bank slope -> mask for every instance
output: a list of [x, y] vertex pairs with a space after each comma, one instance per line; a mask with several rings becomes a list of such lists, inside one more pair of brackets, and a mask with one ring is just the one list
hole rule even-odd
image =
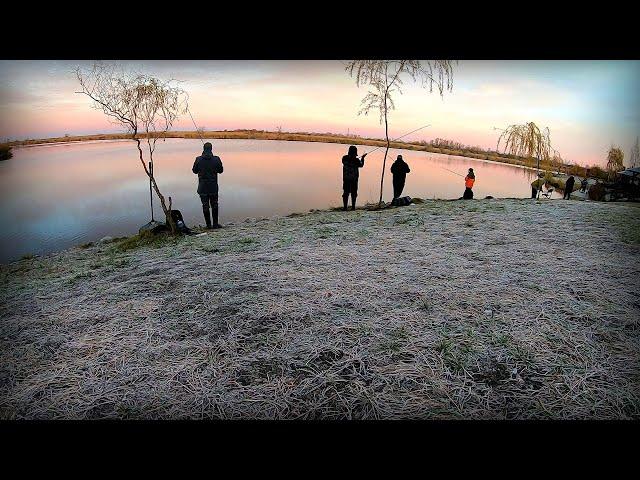
[[562, 201], [480, 200], [476, 201], [428, 201], [424, 204], [382, 211], [324, 212], [247, 222], [205, 235], [140, 246], [118, 242], [75, 249], [0, 267], [0, 413], [3, 418], [636, 418], [640, 416], [639, 330], [640, 226], [639, 205]]

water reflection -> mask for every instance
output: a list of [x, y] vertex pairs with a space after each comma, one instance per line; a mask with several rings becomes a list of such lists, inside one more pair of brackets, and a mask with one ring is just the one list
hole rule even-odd
[[[148, 182], [142, 171], [134, 143], [127, 141], [103, 141], [72, 144], [39, 146], [14, 149], [14, 158], [0, 163], [0, 220], [3, 226], [0, 236], [0, 261], [8, 262], [28, 253], [42, 254], [97, 239], [104, 235], [130, 235], [150, 219]], [[220, 223], [341, 205], [342, 158], [349, 145], [294, 142], [213, 139], [214, 152], [222, 158], [225, 169], [220, 178]], [[409, 151], [392, 150], [387, 161], [384, 194], [388, 201], [392, 195], [391, 175], [387, 172], [399, 152], [411, 167], [403, 194], [427, 198], [460, 198], [464, 190], [464, 179], [443, 168], [465, 175], [469, 167], [475, 168], [476, 180], [474, 191], [475, 198], [493, 197], [528, 197], [534, 174], [526, 169], [460, 157]], [[190, 172], [193, 161], [203, 148], [199, 140], [169, 139], [158, 144], [155, 172], [161, 192], [172, 196], [175, 208], [180, 209], [188, 225], [202, 224], [200, 204], [196, 193], [197, 177]], [[379, 150], [367, 157], [360, 178], [358, 204], [377, 201], [384, 150]], [[159, 202], [154, 198], [156, 218], [162, 218]], [[374, 147], [359, 146], [360, 153]]]

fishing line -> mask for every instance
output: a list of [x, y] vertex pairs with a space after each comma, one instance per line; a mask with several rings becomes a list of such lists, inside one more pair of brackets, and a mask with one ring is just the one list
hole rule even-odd
[[205, 143], [193, 117], [188, 106], [187, 105], [187, 110], [198, 135], [200, 138], [204, 146], [204, 142]]
[[[392, 140], [389, 141], [391, 142], [396, 141], [409, 135], [415, 132], [428, 127], [432, 125], [429, 124], [424, 126], [423, 126], [409, 132], [403, 135]], [[365, 153], [364, 155], [368, 155], [373, 152], [381, 148], [387, 147], [385, 146], [387, 145], [382, 145], [370, 151]]]
[[448, 169], [444, 167], [439, 167], [450, 172], [454, 174], [459, 176], [464, 177], [464, 175], [458, 173]]

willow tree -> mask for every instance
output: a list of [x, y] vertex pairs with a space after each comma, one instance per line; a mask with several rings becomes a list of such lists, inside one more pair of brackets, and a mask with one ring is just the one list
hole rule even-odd
[[[535, 158], [537, 162], [537, 175], [539, 180], [540, 166], [540, 162], [553, 163], [555, 159], [560, 158], [558, 153], [552, 148], [550, 137], [550, 132], [548, 128], [541, 129], [534, 122], [530, 122], [523, 124], [515, 124], [503, 129], [498, 139], [497, 146], [499, 152], [502, 141], [504, 146], [504, 152], [532, 160]], [[540, 193], [540, 188], [538, 188], [537, 197]]]
[[624, 153], [618, 146], [612, 145], [608, 152], [607, 159], [607, 170], [609, 181], [614, 176], [616, 172], [624, 169]]
[[554, 170], [559, 173], [561, 172], [561, 169], [565, 162], [561, 155], [559, 153], [555, 152], [552, 156], [550, 160], [553, 171]]
[[[79, 66], [75, 71], [81, 90], [75, 93], [84, 94], [92, 100], [92, 107], [104, 113], [115, 124], [122, 128], [136, 144], [139, 160], [160, 202], [168, 224], [173, 234], [177, 231], [175, 223], [170, 213], [172, 206], [170, 196], [168, 203], [158, 187], [154, 174], [153, 163], [156, 144], [159, 138], [164, 138], [176, 119], [187, 111], [188, 106], [186, 93], [174, 85], [172, 80], [164, 81], [154, 77], [135, 72], [128, 72], [116, 65], [96, 61], [89, 70], [83, 71]], [[140, 136], [144, 141], [144, 148]]]
[[378, 110], [380, 125], [384, 120], [386, 145], [381, 175], [380, 196], [378, 204], [382, 204], [384, 177], [388, 152], [390, 148], [389, 129], [389, 112], [395, 109], [393, 94], [402, 94], [401, 87], [403, 83], [403, 77], [413, 81], [420, 80], [423, 88], [428, 88], [431, 94], [435, 86], [442, 97], [445, 90], [451, 91], [453, 87], [453, 62], [449, 60], [355, 60], [347, 63], [345, 68], [352, 78], [355, 77], [357, 86], [366, 85], [371, 88], [361, 102], [361, 108], [358, 113], [367, 115], [371, 110]]

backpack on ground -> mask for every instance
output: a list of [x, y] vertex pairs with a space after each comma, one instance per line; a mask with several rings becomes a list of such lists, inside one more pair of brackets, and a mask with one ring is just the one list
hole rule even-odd
[[412, 201], [411, 197], [407, 196], [403, 197], [399, 197], [392, 200], [392, 205], [395, 206], [406, 206], [411, 205]]
[[170, 213], [172, 218], [176, 225], [178, 231], [188, 235], [192, 233], [191, 229], [188, 228], [185, 223], [182, 215], [179, 210], [171, 210]]

